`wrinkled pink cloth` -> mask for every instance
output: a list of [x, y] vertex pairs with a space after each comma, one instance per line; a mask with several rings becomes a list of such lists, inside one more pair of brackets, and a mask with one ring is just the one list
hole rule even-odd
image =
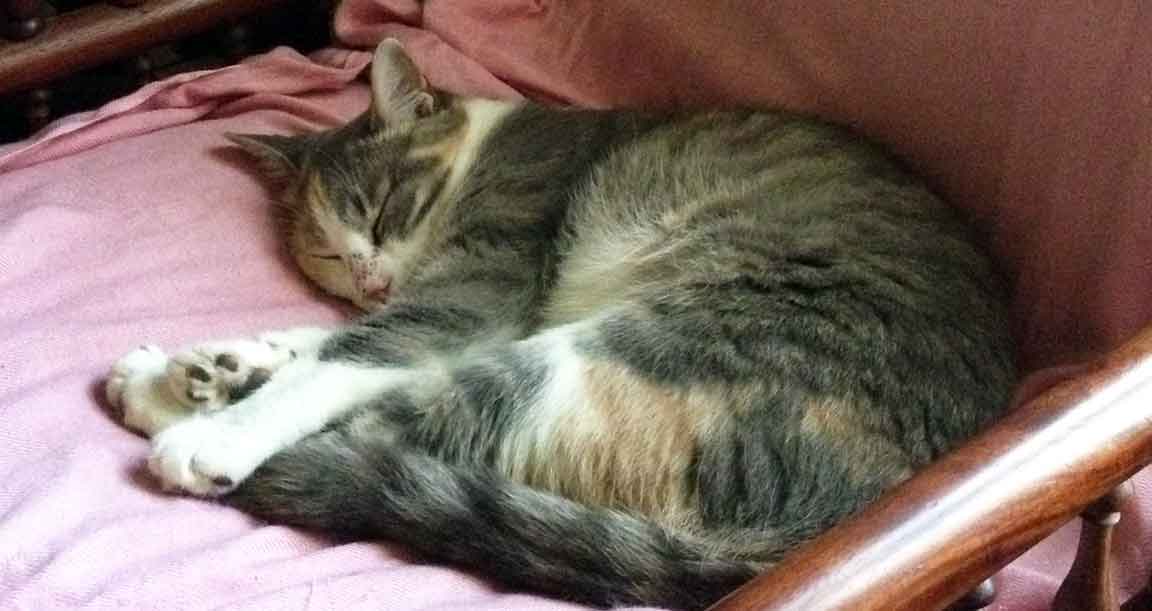
[[579, 608], [539, 597], [503, 592], [464, 572], [415, 563], [387, 545], [371, 543], [338, 544], [291, 529], [263, 525], [235, 511], [201, 501], [160, 494], [140, 466], [148, 443], [121, 428], [104, 410], [100, 384], [113, 359], [145, 341], [172, 348], [210, 338], [243, 336], [267, 329], [340, 321], [344, 308], [314, 293], [296, 274], [276, 236], [269, 196], [242, 155], [227, 145], [223, 132], [291, 132], [342, 123], [368, 106], [366, 87], [353, 81], [367, 54], [326, 51], [309, 59], [281, 49], [233, 68], [181, 76], [151, 86], [94, 112], [63, 119], [32, 140], [0, 148], [0, 482], [0, 609], [226, 609], [553, 611]]
[[[264, 193], [241, 157], [224, 149], [224, 131], [292, 132], [341, 122], [367, 104], [363, 85], [352, 83], [369, 58], [362, 52], [329, 49], [308, 57], [282, 48], [226, 69], [176, 76], [94, 111], [62, 119], [27, 141], [0, 147], [0, 545], [0, 609], [109, 608], [570, 609], [536, 597], [502, 595], [460, 572], [411, 564], [385, 545], [336, 545], [289, 530], [261, 525], [225, 508], [158, 495], [136, 470], [146, 444], [117, 427], [99, 408], [97, 385], [113, 358], [143, 341], [172, 345], [292, 324], [337, 320], [340, 309], [312, 294], [281, 255]], [[529, 97], [597, 106], [769, 104], [816, 112], [848, 122], [890, 143], [976, 218], [1015, 280], [1017, 329], [1030, 378], [1020, 395], [1032, 394], [1150, 321], [1152, 289], [1152, 12], [1135, 0], [1062, 6], [1037, 0], [962, 6], [942, 0], [850, 3], [817, 0], [764, 3], [614, 0], [418, 2], [414, 0], [345, 0], [334, 23], [341, 40], [365, 50], [385, 35], [402, 39], [435, 87], [493, 97]], [[1044, 610], [1071, 560], [1077, 528], [1073, 523], [1004, 570], [999, 610]], [[1116, 533], [1122, 593], [1136, 591], [1151, 569], [1152, 472], [1136, 478], [1141, 492]]]
[[287, 104], [290, 108], [286, 115], [295, 118], [277, 126], [281, 129], [302, 130], [309, 122], [332, 125], [340, 118], [316, 104], [294, 104], [289, 95], [311, 92], [343, 90], [364, 69], [370, 58], [368, 53], [331, 49], [318, 52], [310, 59], [288, 48], [280, 48], [223, 69], [185, 73], [146, 86], [131, 95], [114, 101], [96, 110], [76, 114], [56, 121], [28, 140], [0, 147], [0, 173], [75, 154], [107, 142], [117, 141], [214, 116], [238, 115], [247, 111]]

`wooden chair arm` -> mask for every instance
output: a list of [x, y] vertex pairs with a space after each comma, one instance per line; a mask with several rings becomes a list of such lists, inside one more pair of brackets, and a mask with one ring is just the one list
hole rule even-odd
[[160, 43], [208, 29], [228, 19], [240, 17], [279, 4], [285, 0], [152, 0], [142, 7], [133, 7], [141, 2], [121, 2], [119, 7], [102, 3], [65, 13], [51, 20], [46, 30], [31, 40], [6, 42], [0, 39], [0, 94], [44, 83], [71, 73], [138, 52]]
[[1103, 359], [1096, 370], [1056, 387], [1009, 414], [995, 426], [933, 464], [853, 517], [791, 554], [784, 561], [713, 606], [713, 611], [907, 610], [916, 611], [943, 609], [1152, 461], [1152, 331], [1152, 327]]

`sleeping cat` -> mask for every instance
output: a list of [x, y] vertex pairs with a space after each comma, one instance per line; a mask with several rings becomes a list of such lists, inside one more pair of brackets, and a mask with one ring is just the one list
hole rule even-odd
[[305, 275], [370, 312], [340, 329], [305, 328], [201, 345], [169, 357], [155, 347], [140, 348], [117, 362], [106, 388], [128, 424], [153, 438], [150, 469], [167, 488], [221, 500], [267, 520], [348, 536], [401, 542], [424, 557], [469, 568], [507, 584], [590, 605], [641, 604], [702, 609], [986, 425], [1006, 404], [1014, 373], [1002, 295], [989, 262], [950, 209], [883, 152], [840, 128], [791, 114], [749, 111], [695, 113], [573, 110], [459, 97], [431, 91], [397, 42], [378, 47], [371, 70], [373, 101], [367, 114], [339, 129], [296, 137], [236, 136], [284, 189], [290, 250]]

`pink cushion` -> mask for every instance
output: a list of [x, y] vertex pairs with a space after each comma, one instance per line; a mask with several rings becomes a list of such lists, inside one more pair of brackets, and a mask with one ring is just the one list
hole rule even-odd
[[282, 242], [275, 234], [269, 195], [245, 158], [227, 145], [223, 132], [293, 132], [338, 124], [367, 106], [366, 86], [352, 82], [367, 58], [364, 53], [323, 52], [310, 59], [282, 49], [241, 65], [160, 82], [96, 111], [64, 119], [35, 139], [0, 148], [0, 609], [252, 609], [562, 611], [578, 607], [493, 588], [474, 575], [408, 560], [402, 550], [369, 542], [337, 545], [319, 536], [259, 523], [236, 511], [206, 502], [161, 494], [141, 468], [148, 442], [124, 430], [103, 410], [101, 381], [115, 358], [145, 341], [171, 349], [187, 343], [300, 324], [324, 324], [344, 318], [343, 308], [311, 291], [284, 255]]

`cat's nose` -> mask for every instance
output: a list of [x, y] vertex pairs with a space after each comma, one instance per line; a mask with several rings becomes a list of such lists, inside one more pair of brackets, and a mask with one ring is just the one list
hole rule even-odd
[[365, 287], [365, 297], [370, 301], [380, 303], [386, 303], [389, 299], [391, 291], [391, 281], [390, 279], [377, 286]]

